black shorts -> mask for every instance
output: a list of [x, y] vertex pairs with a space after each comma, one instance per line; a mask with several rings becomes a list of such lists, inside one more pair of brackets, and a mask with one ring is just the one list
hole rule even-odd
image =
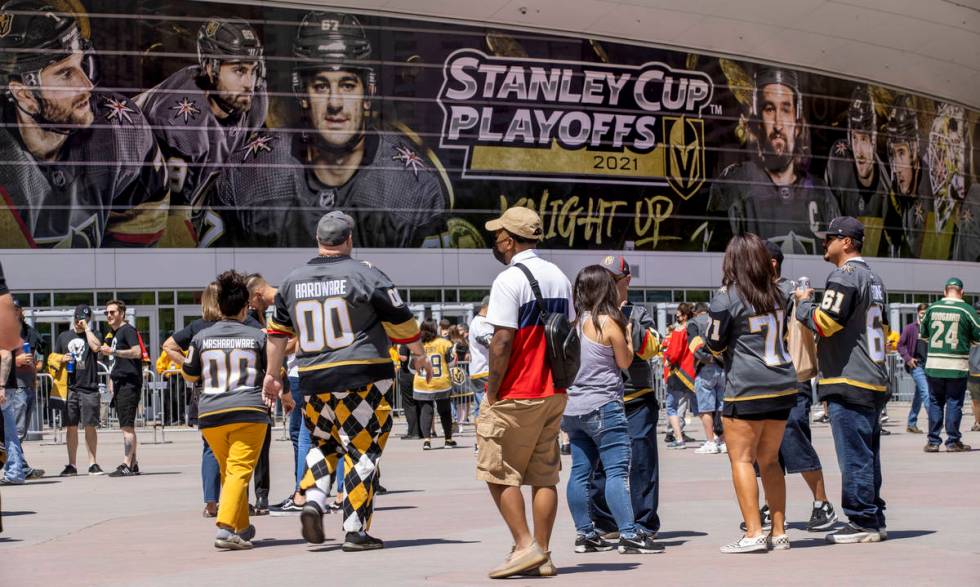
[[769, 400], [760, 400], [744, 402], [725, 401], [722, 410], [722, 416], [730, 418], [755, 421], [768, 420], [787, 420], [795, 402], [795, 396], [785, 396], [775, 401]]
[[84, 390], [86, 391], [73, 390], [69, 390], [66, 406], [65, 415], [65, 425], [72, 427], [81, 425], [83, 427], [97, 427], [100, 423], [100, 410], [101, 406], [100, 395], [98, 391]]
[[138, 379], [115, 379], [112, 381], [114, 393], [113, 401], [115, 406], [120, 427], [134, 427], [136, 415], [141, 398], [142, 381]]

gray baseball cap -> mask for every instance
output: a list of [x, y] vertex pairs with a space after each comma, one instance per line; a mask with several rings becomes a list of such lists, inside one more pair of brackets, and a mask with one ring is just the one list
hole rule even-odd
[[334, 210], [322, 216], [318, 223], [316, 233], [317, 239], [319, 243], [330, 246], [341, 245], [352, 233], [354, 225], [354, 220], [350, 215], [338, 210]]

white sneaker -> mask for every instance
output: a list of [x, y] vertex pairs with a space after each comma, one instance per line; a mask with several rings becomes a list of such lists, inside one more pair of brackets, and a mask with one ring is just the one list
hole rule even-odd
[[720, 548], [721, 553], [729, 554], [759, 552], [768, 552], [768, 536], [765, 534], [760, 534], [759, 536], [751, 538], [744, 535], [737, 541]]
[[719, 452], [722, 454], [728, 454], [728, 450], [727, 445], [725, 442], [721, 442], [718, 446], [719, 448]]
[[713, 441], [707, 441], [694, 451], [697, 454], [719, 454], [720, 450], [717, 444]]
[[788, 535], [784, 534], [777, 536], [770, 534], [768, 537], [768, 547], [773, 550], [789, 550], [791, 547]]

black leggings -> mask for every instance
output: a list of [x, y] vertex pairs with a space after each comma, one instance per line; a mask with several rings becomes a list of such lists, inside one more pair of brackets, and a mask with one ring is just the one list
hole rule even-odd
[[420, 424], [421, 436], [429, 439], [433, 424], [433, 412], [434, 408], [438, 412], [443, 431], [444, 438], [451, 439], [453, 426], [450, 398], [431, 401], [421, 401], [415, 400], [421, 405]]

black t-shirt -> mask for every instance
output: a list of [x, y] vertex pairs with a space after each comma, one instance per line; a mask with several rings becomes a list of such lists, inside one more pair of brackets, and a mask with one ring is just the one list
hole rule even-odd
[[[98, 358], [97, 353], [93, 352], [89, 346], [85, 333], [78, 333], [73, 330], [61, 332], [56, 340], [54, 350], [55, 354], [73, 355], [75, 359], [75, 366], [74, 373], [68, 373], [68, 384], [70, 389], [86, 392], [98, 392]], [[68, 356], [64, 360], [67, 365]]]
[[[114, 351], [120, 351], [139, 347], [138, 333], [134, 327], [127, 323], [123, 323], [118, 330], [108, 332], [103, 342]], [[110, 355], [110, 375], [113, 380], [126, 379], [134, 380], [142, 378], [141, 358], [129, 359]]]
[[[44, 356], [43, 340], [38, 331], [25, 322], [21, 322], [20, 337], [22, 341], [29, 343], [32, 355], [37, 356]], [[29, 365], [21, 367], [19, 366], [15, 367], [19, 387], [29, 389], [33, 388], [36, 375], [35, 364], [33, 360]]]
[[8, 294], [9, 290], [6, 283], [5, 278], [3, 273], [2, 264], [0, 264], [0, 295]]
[[[202, 318], [193, 321], [182, 329], [174, 333], [172, 337], [182, 351], [187, 351], [194, 336], [199, 332], [215, 324], [215, 321], [209, 321]], [[264, 328], [254, 317], [251, 312], [243, 322], [245, 325], [260, 329]]]

